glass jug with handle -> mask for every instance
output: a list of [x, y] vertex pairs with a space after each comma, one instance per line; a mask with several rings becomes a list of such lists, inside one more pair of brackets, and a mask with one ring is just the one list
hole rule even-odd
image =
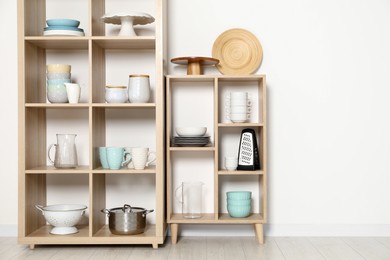
[[202, 217], [202, 202], [203, 198], [202, 193], [202, 186], [205, 184], [201, 182], [182, 182], [182, 184], [176, 188], [175, 193], [176, 198], [182, 206], [182, 214], [184, 218], [188, 218], [193, 219]]
[[[78, 164], [76, 147], [75, 142], [76, 134], [57, 134], [57, 144], [50, 144], [48, 151], [48, 156], [50, 163], [54, 165], [55, 168], [75, 168]], [[51, 159], [50, 152], [53, 147], [55, 147], [55, 156], [54, 161]]]

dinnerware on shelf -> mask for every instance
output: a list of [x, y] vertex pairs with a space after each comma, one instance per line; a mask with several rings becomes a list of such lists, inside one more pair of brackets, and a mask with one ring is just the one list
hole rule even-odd
[[81, 88], [79, 84], [73, 83], [64, 83], [66, 89], [68, 100], [69, 103], [74, 104], [79, 103], [80, 96], [81, 90]]
[[105, 147], [99, 147], [99, 158], [103, 169], [109, 169], [109, 167], [107, 159], [107, 148]]
[[128, 87], [128, 91], [129, 101], [132, 103], [144, 103], [149, 102], [150, 96], [150, 88], [149, 75], [129, 75]]
[[126, 159], [126, 156], [127, 152], [121, 147], [108, 147], [106, 148], [107, 162], [110, 170], [117, 170], [121, 168], [123, 166], [128, 163], [130, 159]]
[[47, 72], [52, 73], [70, 73], [71, 71], [71, 65], [65, 64], [49, 64], [45, 67], [47, 67]]
[[62, 79], [53, 79], [49, 80], [48, 78], [47, 83], [47, 85], [54, 85], [67, 83], [71, 83], [71, 79], [69, 78], [64, 78]]
[[230, 171], [233, 171], [237, 169], [238, 163], [238, 158], [236, 157], [225, 157], [225, 168]]
[[250, 199], [252, 194], [252, 192], [250, 191], [229, 191], [227, 192], [226, 193], [227, 199], [231, 199], [240, 200]]
[[45, 31], [62, 30], [75, 31], [80, 32], [84, 32], [84, 30], [80, 28], [67, 26], [48, 26], [50, 27], [45, 27], [44, 30]]
[[71, 77], [71, 73], [55, 72], [47, 72], [46, 75], [48, 80], [55, 80], [70, 79]]
[[57, 84], [53, 85], [48, 85], [47, 88], [47, 98], [50, 103], [67, 103], [68, 101], [68, 97], [66, 88], [64, 84]]
[[233, 205], [229, 205], [228, 203], [227, 208], [228, 212], [230, 216], [230, 217], [237, 218], [244, 218], [249, 216], [251, 211], [251, 205], [238, 205], [240, 206]]
[[46, 22], [48, 26], [63, 26], [74, 27], [78, 27], [80, 23], [80, 21], [72, 19], [47, 19]]
[[107, 103], [124, 103], [128, 101], [128, 91], [126, 86], [106, 86], [105, 91], [105, 99]]
[[143, 25], [151, 23], [152, 23], [156, 20], [150, 14], [139, 12], [124, 12], [120, 13], [105, 14], [100, 18], [104, 21], [103, 22], [117, 25], [121, 25], [121, 28], [119, 33], [118, 36], [126, 36], [130, 37], [137, 36], [134, 30], [133, 26], [136, 25]]
[[204, 136], [207, 130], [207, 127], [176, 127], [175, 130], [177, 134], [181, 137], [195, 137]]
[[196, 147], [200, 147], [208, 145], [210, 141], [210, 137], [209, 136], [197, 137], [175, 137], [177, 136], [173, 137], [173, 144], [176, 145], [181, 146]]
[[44, 37], [45, 36], [85, 36], [85, 33], [81, 31], [67, 30], [47, 30], [43, 32]]
[[135, 169], [138, 170], [142, 170], [146, 167], [147, 167], [156, 161], [156, 153], [154, 152], [149, 151], [149, 148], [135, 147], [131, 149], [131, 160]]
[[211, 65], [209, 66], [215, 65], [219, 63], [219, 60], [214, 58], [208, 57], [200, 57], [193, 56], [189, 57], [179, 57], [171, 59], [171, 62], [175, 64], [182, 65], [187, 65], [187, 75], [202, 75], [203, 73], [203, 66]]

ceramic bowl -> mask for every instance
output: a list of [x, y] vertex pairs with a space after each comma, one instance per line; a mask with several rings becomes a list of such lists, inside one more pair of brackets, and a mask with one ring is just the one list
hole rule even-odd
[[207, 129], [207, 127], [176, 127], [175, 129], [177, 134], [182, 137], [189, 137], [198, 136], [202, 136], [206, 133]]
[[251, 207], [250, 205], [239, 206], [227, 205], [228, 212], [231, 217], [236, 218], [242, 218], [247, 217], [250, 215]]
[[71, 69], [71, 65], [65, 64], [48, 64], [47, 67], [47, 72], [52, 73], [50, 72], [61, 73], [70, 73]]
[[68, 98], [65, 85], [63, 84], [57, 84], [55, 85], [48, 85], [47, 88], [47, 97], [49, 102], [52, 103], [66, 103], [68, 102]]
[[227, 192], [227, 198], [230, 199], [238, 200], [249, 199], [251, 198], [251, 192], [249, 191], [229, 191], [231, 192]]
[[236, 206], [246, 206], [251, 205], [251, 199], [245, 199], [239, 200], [231, 199], [227, 199], [227, 205]]
[[80, 23], [80, 21], [71, 19], [48, 19], [46, 22], [48, 26], [65, 26], [74, 27], [78, 27]]
[[48, 80], [61, 79], [70, 79], [71, 77], [71, 73], [67, 73], [55, 72], [48, 72], [47, 74], [47, 78]]
[[44, 31], [61, 30], [66, 30], [75, 31], [84, 32], [84, 30], [80, 28], [67, 26], [48, 26], [50, 27], [46, 27], [45, 26]]
[[71, 79], [67, 79], [69, 78], [65, 79], [55, 79], [47, 80], [47, 85], [54, 85], [67, 83], [71, 83]]

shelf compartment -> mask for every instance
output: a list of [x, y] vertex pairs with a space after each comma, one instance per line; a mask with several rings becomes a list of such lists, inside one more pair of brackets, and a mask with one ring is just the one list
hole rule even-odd
[[230, 217], [228, 213], [221, 213], [219, 214], [218, 223], [225, 224], [225, 223], [240, 224], [249, 224], [253, 223], [254, 224], [261, 223], [265, 223], [263, 217], [263, 215], [258, 213], [251, 213], [250, 216], [249, 216], [245, 218], [234, 218]]
[[204, 213], [201, 218], [193, 219], [188, 219], [183, 217], [182, 214], [172, 214], [169, 220], [168, 219], [168, 223], [187, 224], [251, 224], [264, 223], [264, 218], [263, 220], [262, 214], [254, 213], [253, 213], [249, 216], [246, 218], [233, 218], [229, 216], [229, 214], [225, 213], [221, 213], [217, 214], [219, 215], [218, 219], [215, 219], [215, 214], [209, 213]]
[[264, 171], [257, 170], [255, 171], [234, 171], [220, 170], [219, 172], [218, 170], [218, 175], [263, 175], [264, 173]]
[[88, 49], [89, 44], [88, 37], [78, 37], [54, 36], [27, 36], [29, 37], [25, 37], [25, 41], [37, 47], [44, 49]]
[[34, 244], [46, 243], [51, 244], [57, 244], [72, 243], [80, 242], [79, 240], [83, 238], [85, 238], [89, 236], [89, 226], [87, 225], [78, 225], [76, 226], [79, 232], [74, 234], [64, 235], [60, 235], [62, 236], [50, 234], [50, 230], [54, 227], [50, 225], [44, 225], [30, 234], [23, 238], [23, 241], [28, 242]]
[[94, 107], [113, 108], [155, 108], [157, 104], [153, 103], [93, 103], [92, 106]]
[[126, 165], [124, 168], [117, 170], [103, 169], [102, 167], [98, 167], [98, 168], [93, 170], [92, 173], [97, 174], [156, 174], [156, 166], [154, 165], [152, 165], [142, 170], [129, 169]]
[[50, 103], [27, 103], [26, 102], [25, 107], [38, 108], [88, 108], [90, 104], [86, 103], [71, 104], [67, 103], [58, 103], [54, 104]]
[[89, 172], [89, 166], [79, 166], [75, 168], [69, 169], [58, 169], [53, 166], [39, 166], [25, 171], [27, 175], [28, 174], [88, 174]]
[[[145, 227], [145, 232], [140, 234], [132, 235], [118, 235], [112, 234], [110, 230], [108, 225], [105, 225], [100, 229], [93, 235], [93, 238], [107, 238], [107, 237], [111, 238], [112, 243], [123, 244], [133, 243], [140, 242], [145, 239], [155, 238], [156, 236], [156, 225], [147, 223]], [[147, 242], [142, 242], [145, 243]]]
[[253, 127], [261, 127], [265, 125], [262, 123], [218, 123], [218, 127], [246, 127], [244, 128]]
[[155, 49], [156, 38], [153, 36], [145, 36], [129, 37], [107, 36], [93, 36], [95, 37], [91, 37], [92, 41], [102, 48], [105, 49]]

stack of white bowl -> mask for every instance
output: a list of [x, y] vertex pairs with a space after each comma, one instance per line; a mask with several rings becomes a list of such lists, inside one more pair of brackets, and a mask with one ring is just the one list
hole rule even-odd
[[47, 98], [50, 103], [68, 103], [68, 98], [65, 83], [71, 83], [71, 65], [65, 64], [48, 64], [47, 67]]
[[248, 97], [248, 92], [230, 92], [226, 99], [227, 104], [226, 109], [227, 107], [227, 118], [233, 122], [236, 123], [240, 123], [245, 122], [248, 118], [249, 120], [250, 105]]

